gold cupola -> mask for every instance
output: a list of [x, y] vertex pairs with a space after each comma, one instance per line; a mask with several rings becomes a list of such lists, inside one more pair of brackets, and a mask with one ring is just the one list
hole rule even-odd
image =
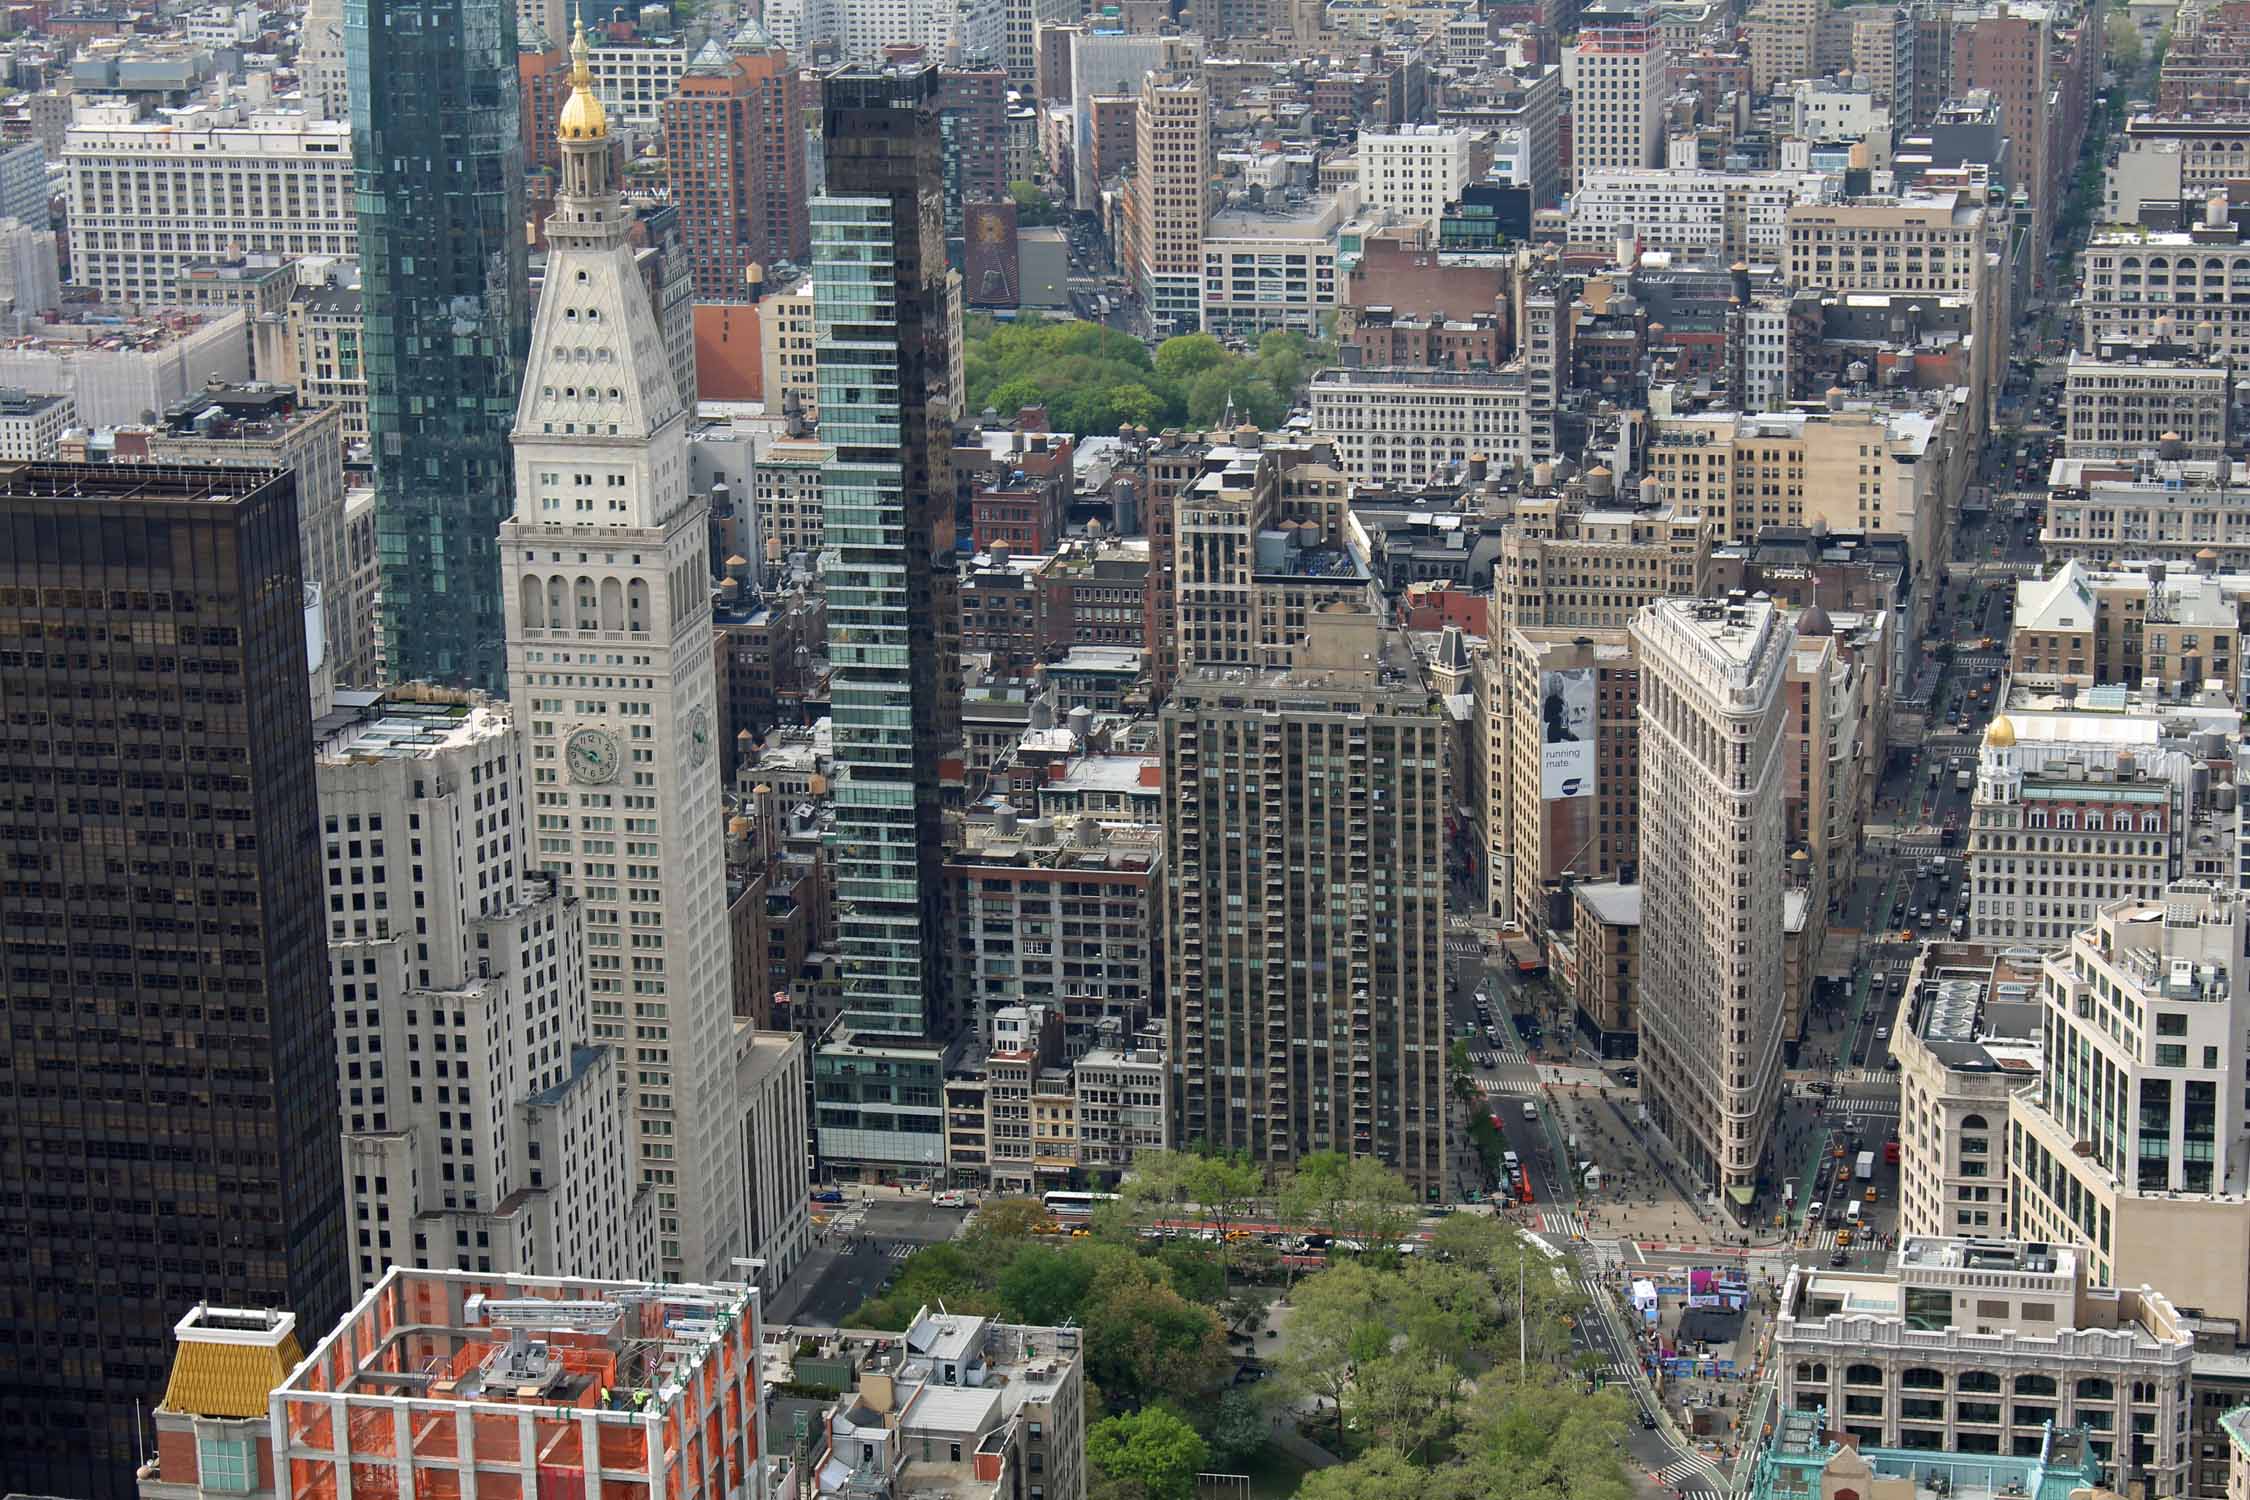
[[594, 91], [589, 64], [589, 46], [581, 17], [576, 19], [574, 37], [570, 50], [572, 61], [571, 75], [572, 93], [559, 114], [559, 137], [564, 142], [605, 140], [607, 136], [606, 114]]

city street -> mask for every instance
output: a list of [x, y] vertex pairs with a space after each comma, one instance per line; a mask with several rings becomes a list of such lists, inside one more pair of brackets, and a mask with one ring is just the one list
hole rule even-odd
[[[1958, 519], [1950, 579], [1930, 607], [1930, 633], [1909, 652], [1909, 693], [1928, 705], [1924, 737], [1890, 748], [1857, 870], [1831, 903], [1827, 973], [1848, 955], [1849, 978], [1816, 985], [1768, 1158], [1768, 1182], [1793, 1185], [1792, 1203], [1745, 1236], [1718, 1214], [1639, 1120], [1638, 1072], [1630, 1062], [1600, 1061], [1585, 1049], [1560, 996], [1541, 978], [1520, 977], [1482, 916], [1479, 883], [1455, 879], [1448, 1034], [1468, 1040], [1482, 1104], [1527, 1172], [1532, 1202], [1505, 1210], [1573, 1258], [1578, 1278], [1601, 1315], [1576, 1332], [1612, 1378], [1628, 1378], [1653, 1425], [1632, 1430], [1628, 1447], [1656, 1491], [1724, 1492], [1724, 1440], [1690, 1439], [1678, 1390], [1661, 1398], [1642, 1373], [1635, 1334], [1617, 1305], [1617, 1290], [1636, 1276], [1679, 1279], [1696, 1266], [1737, 1265], [1769, 1298], [1792, 1266], [1880, 1265], [1897, 1232], [1898, 1166], [1887, 1159], [1901, 1110], [1890, 1045], [1908, 971], [1924, 941], [1947, 939], [1967, 907], [1964, 850], [1977, 754], [2003, 671], [2015, 577], [2038, 562], [2036, 535], [2005, 494], [1995, 510]], [[1749, 1368], [1731, 1382], [1683, 1382], [1730, 1433], [1757, 1419], [1740, 1409], [1764, 1390]], [[1460, 1194], [1494, 1189], [1463, 1142]], [[1742, 1359], [1755, 1366], [1758, 1319], [1754, 1313]], [[1986, 482], [2004, 482], [2006, 464], [1988, 455]], [[1586, 1164], [1600, 1168], [1599, 1188], [1585, 1187]], [[1869, 1177], [1858, 1176], [1861, 1152], [1871, 1155]]]

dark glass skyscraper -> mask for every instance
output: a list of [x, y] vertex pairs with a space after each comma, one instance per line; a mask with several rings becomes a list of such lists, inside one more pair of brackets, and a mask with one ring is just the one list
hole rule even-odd
[[429, 680], [507, 691], [496, 532], [512, 509], [512, 430], [528, 337], [524, 191], [514, 0], [346, 0], [345, 21], [360, 231], [365, 377], [376, 469], [384, 638], [388, 681]]
[[[325, 1329], [343, 1312], [348, 1289], [334, 1036], [327, 978], [321, 826], [311, 745], [305, 603], [292, 476], [227, 468], [30, 464], [0, 478], [0, 982], [0, 1273], [0, 1407], [18, 1415], [0, 1452], [0, 1489], [39, 1494], [130, 1498], [141, 1447], [135, 1411], [164, 1392], [173, 1323], [194, 1304], [294, 1310], [304, 1328]], [[366, 830], [349, 839], [405, 837], [404, 830]]]
[[940, 909], [944, 849], [937, 779], [940, 757], [959, 748], [958, 698], [947, 708], [945, 656], [959, 628], [942, 617], [958, 598], [939, 575], [954, 572], [953, 498], [944, 397], [950, 349], [937, 69], [841, 69], [823, 80], [827, 193], [811, 206], [822, 440], [835, 451], [825, 470], [824, 518], [833, 561], [825, 570], [833, 683], [839, 862], [844, 1023], [854, 1029], [918, 1035], [937, 1021], [944, 1002]]
[[821, 436], [835, 454], [824, 467], [825, 569], [836, 781], [837, 897], [844, 1036], [816, 1056], [820, 1152], [829, 1166], [925, 1178], [943, 1171], [942, 1116], [936, 1087], [895, 1081], [937, 1076], [929, 1039], [947, 1037], [940, 759], [959, 747], [958, 614], [947, 388], [951, 342], [957, 335], [947, 283], [937, 69], [840, 69], [822, 81], [826, 192], [811, 204]]

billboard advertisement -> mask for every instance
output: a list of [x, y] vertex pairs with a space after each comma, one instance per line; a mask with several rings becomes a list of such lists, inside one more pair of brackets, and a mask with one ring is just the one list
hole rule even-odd
[[1550, 802], [1592, 797], [1594, 791], [1596, 740], [1596, 668], [1586, 667], [1542, 672], [1541, 677], [1541, 775], [1543, 800]]
[[970, 306], [1015, 308], [1019, 303], [1020, 275], [1018, 252], [1018, 209], [1013, 202], [969, 203], [963, 206], [963, 291]]

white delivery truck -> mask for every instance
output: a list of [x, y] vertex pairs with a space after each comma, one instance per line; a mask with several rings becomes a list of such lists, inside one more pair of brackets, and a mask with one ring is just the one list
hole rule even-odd
[[1875, 1153], [1869, 1150], [1859, 1152], [1857, 1159], [1855, 1176], [1861, 1181], [1871, 1181], [1874, 1173]]

